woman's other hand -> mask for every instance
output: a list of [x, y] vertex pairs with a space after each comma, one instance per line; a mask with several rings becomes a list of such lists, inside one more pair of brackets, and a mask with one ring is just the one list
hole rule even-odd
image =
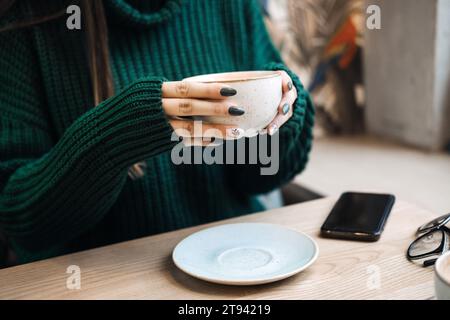
[[282, 77], [282, 87], [283, 95], [278, 109], [278, 113], [271, 123], [267, 127], [268, 134], [271, 135], [275, 134], [282, 125], [283, 125], [292, 117], [294, 104], [297, 98], [297, 91], [289, 75], [284, 71], [278, 71]]

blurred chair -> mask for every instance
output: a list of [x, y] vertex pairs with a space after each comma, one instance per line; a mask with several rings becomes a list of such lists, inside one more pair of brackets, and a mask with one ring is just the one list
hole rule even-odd
[[12, 266], [17, 264], [16, 261], [15, 256], [9, 246], [8, 241], [5, 235], [0, 231], [0, 269]]
[[281, 189], [283, 200], [284, 205], [290, 205], [303, 202], [319, 199], [324, 197], [324, 195], [318, 193], [300, 185], [296, 183], [289, 183]]

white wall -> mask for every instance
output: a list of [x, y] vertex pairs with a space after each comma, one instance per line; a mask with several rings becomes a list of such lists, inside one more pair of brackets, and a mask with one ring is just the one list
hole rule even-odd
[[442, 144], [450, 143], [450, 0], [439, 0], [438, 6], [437, 23], [436, 46], [436, 51], [435, 66], [436, 70], [435, 81], [435, 97], [436, 115], [444, 114], [447, 116], [436, 119], [442, 129], [438, 134], [442, 137]]
[[[367, 92], [367, 106], [366, 119], [369, 131], [422, 147], [433, 149], [441, 148], [450, 131], [447, 127], [450, 120], [443, 118], [448, 109], [450, 37], [449, 32], [450, 10], [450, 0], [367, 0], [366, 4], [375, 4], [381, 6], [381, 30], [365, 30], [365, 76]], [[442, 129], [444, 123], [448, 124]]]

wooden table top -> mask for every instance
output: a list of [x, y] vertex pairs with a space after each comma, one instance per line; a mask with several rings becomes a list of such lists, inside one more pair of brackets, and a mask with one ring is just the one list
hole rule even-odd
[[[414, 238], [416, 228], [437, 215], [397, 200], [380, 241], [373, 243], [326, 239], [319, 238], [319, 229], [337, 198], [332, 197], [214, 223], [148, 237], [33, 263], [0, 270], [0, 299], [432, 299], [434, 295], [433, 268], [423, 268], [407, 261], [405, 257], [406, 248]], [[259, 286], [237, 287], [213, 284], [192, 278], [176, 268], [171, 259], [171, 252], [179, 241], [194, 232], [210, 226], [232, 222], [262, 222], [279, 224], [308, 234], [316, 240], [320, 249], [319, 257], [310, 268], [290, 278], [274, 283]], [[66, 272], [69, 265], [79, 266], [81, 273], [81, 289], [68, 289], [66, 283], [70, 275]]]

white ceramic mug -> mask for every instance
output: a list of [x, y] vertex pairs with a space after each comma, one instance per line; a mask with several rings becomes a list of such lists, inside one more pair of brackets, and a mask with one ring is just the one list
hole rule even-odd
[[184, 81], [191, 81], [207, 83], [223, 83], [231, 87], [237, 91], [236, 95], [228, 98], [235, 105], [245, 110], [245, 114], [241, 116], [231, 117], [221, 117], [211, 116], [197, 117], [202, 120], [219, 124], [235, 125], [244, 130], [246, 136], [252, 136], [260, 132], [267, 127], [274, 118], [278, 112], [278, 108], [282, 97], [282, 79], [280, 73], [273, 71], [246, 71], [242, 72], [237, 72], [210, 74], [197, 76], [184, 79]]
[[435, 266], [435, 288], [436, 298], [439, 300], [450, 300], [450, 251], [443, 255], [436, 261]]

